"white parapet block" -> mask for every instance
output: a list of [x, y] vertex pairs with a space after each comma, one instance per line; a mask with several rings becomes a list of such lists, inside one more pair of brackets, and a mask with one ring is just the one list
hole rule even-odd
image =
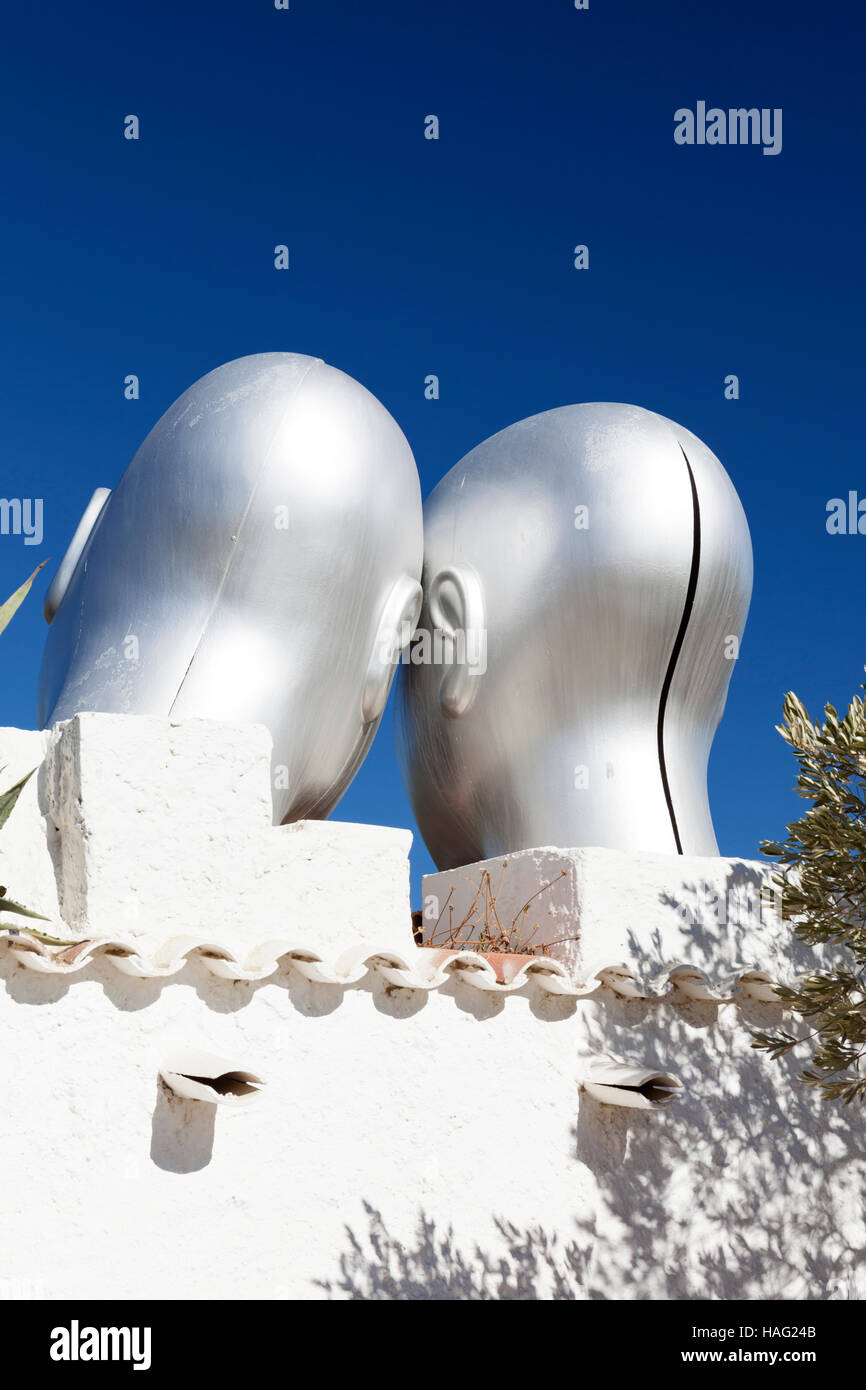
[[[50, 740], [50, 733], [3, 727], [0, 731], [0, 792], [6, 792], [28, 774], [32, 774], [20, 795], [9, 819], [0, 832], [0, 883], [6, 888], [9, 897], [57, 922], [60, 917], [58, 890], [49, 836], [49, 822], [39, 802], [46, 800], [42, 774], [44, 761]], [[10, 925], [25, 926], [27, 919], [7, 915], [3, 920]]]
[[775, 865], [742, 859], [695, 857], [593, 848], [539, 847], [423, 877], [423, 930], [426, 943], [472, 947], [483, 931], [509, 934], [513, 949], [540, 950], [563, 962], [577, 978], [586, 978], [596, 970], [622, 962], [644, 979], [683, 964], [717, 979], [735, 974], [741, 967], [755, 967], [777, 978], [789, 978], [796, 967], [796, 943], [778, 915], [778, 894], [772, 883]]
[[[408, 830], [325, 821], [306, 821], [275, 828], [271, 812], [271, 738], [264, 726], [87, 713], [56, 725], [49, 735], [9, 729], [0, 731], [0, 763], [6, 784], [41, 763], [0, 835], [0, 867], [9, 895], [52, 918], [57, 934], [77, 939], [116, 938], [132, 941], [146, 954], [179, 937], [210, 940], [242, 956], [272, 937], [304, 944], [330, 958], [362, 941], [398, 950], [412, 949], [408, 857], [412, 836]], [[27, 920], [6, 918], [7, 925], [25, 927]]]

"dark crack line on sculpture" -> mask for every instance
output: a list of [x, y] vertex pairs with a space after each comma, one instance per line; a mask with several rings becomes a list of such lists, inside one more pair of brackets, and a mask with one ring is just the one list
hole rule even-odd
[[674, 809], [666, 765], [664, 745], [664, 726], [668, 697], [694, 604], [700, 564], [701, 544], [701, 528], [699, 502], [694, 475], [685, 450], [680, 444], [688, 473], [693, 505], [693, 538], [691, 568], [683, 611], [662, 688], [660, 699], [657, 730], [659, 764], [664, 793], [673, 831], [677, 853], [683, 855], [682, 843]]

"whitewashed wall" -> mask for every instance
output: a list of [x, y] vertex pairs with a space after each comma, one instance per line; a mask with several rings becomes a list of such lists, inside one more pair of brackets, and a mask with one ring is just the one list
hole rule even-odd
[[[862, 1112], [828, 1107], [793, 1082], [797, 1061], [772, 1062], [750, 1049], [746, 1025], [772, 1023], [779, 1011], [740, 984], [735, 1002], [696, 998], [662, 981], [658, 998], [620, 998], [615, 974], [584, 997], [555, 997], [537, 976], [516, 991], [500, 995], [453, 976], [437, 988], [396, 988], [374, 963], [350, 984], [312, 982], [288, 956], [262, 980], [215, 979], [209, 959], [194, 951], [176, 973], [153, 978], [124, 975], [113, 957], [96, 953], [78, 968], [29, 969], [20, 943], [0, 949], [0, 1045], [5, 1065], [0, 1163], [5, 1179], [0, 1234], [0, 1296], [168, 1298], [808, 1298], [864, 1296], [863, 1180], [866, 1175]], [[159, 1066], [177, 1044], [205, 1047], [261, 1074], [268, 1083], [254, 1103], [239, 1111], [175, 1098], [158, 1079]], [[657, 1114], [604, 1106], [579, 1089], [589, 1055], [602, 1052], [662, 1066], [683, 1080], [684, 1097]], [[364, 936], [396, 939], [399, 923], [366, 918], [362, 893], [352, 909]], [[9, 846], [40, 811], [36, 789], [0, 836]], [[256, 923], [245, 920], [239, 936], [249, 959]], [[159, 939], [159, 925], [143, 924], [142, 952]], [[231, 935], [228, 911], [217, 940]], [[1, 868], [13, 892], [12, 862]], [[170, 818], [180, 836], [181, 807]]]

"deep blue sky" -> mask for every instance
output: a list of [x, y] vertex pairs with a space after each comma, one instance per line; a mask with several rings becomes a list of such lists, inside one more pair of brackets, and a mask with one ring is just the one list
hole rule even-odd
[[[42, 639], [41, 597], [93, 487], [114, 485], [147, 431], [187, 385], [222, 362], [254, 351], [291, 350], [320, 356], [363, 381], [393, 412], [415, 449], [425, 495], [467, 450], [515, 420], [561, 404], [601, 399], [635, 403], [674, 417], [702, 437], [723, 460], [742, 498], [752, 531], [757, 571], [751, 617], [711, 762], [711, 800], [722, 853], [752, 855], [797, 812], [791, 756], [774, 730], [784, 691], [793, 687], [811, 707], [846, 702], [863, 677], [865, 536], [828, 536], [826, 500], [866, 488], [863, 448], [863, 190], [862, 55], [866, 29], [860, 5], [750, 0], [687, 6], [676, 0], [593, 0], [583, 13], [569, 0], [293, 0], [287, 13], [265, 0], [174, 0], [84, 5], [50, 2], [7, 11], [0, 107], [3, 135], [2, 495], [45, 499], [45, 542], [40, 549], [0, 536], [0, 593], [9, 593], [42, 557], [53, 557], [3, 641], [2, 722], [31, 728]], [[673, 142], [673, 112], [702, 98], [713, 106], [783, 107], [783, 153], [768, 158], [757, 148], [681, 148]], [[336, 818], [412, 825], [395, 761], [390, 713]], [[574, 244], [590, 245], [590, 272], [572, 269]], [[292, 270], [273, 270], [273, 246], [290, 245]], [[140, 116], [141, 141], [123, 140], [123, 116]], [[141, 376], [141, 400], [123, 400], [123, 377]], [[422, 138], [427, 113], [441, 117], [439, 143]], [[440, 375], [441, 400], [424, 400], [425, 374]], [[723, 378], [738, 373], [741, 400], [724, 400]], [[413, 852], [415, 875], [431, 862], [419, 840]]]

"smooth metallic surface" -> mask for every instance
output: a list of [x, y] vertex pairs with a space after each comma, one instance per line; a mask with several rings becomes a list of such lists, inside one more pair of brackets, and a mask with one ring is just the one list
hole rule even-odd
[[394, 670], [392, 651], [418, 616], [423, 538], [419, 479], [410, 447], [392, 416], [362, 385], [318, 359], [288, 352], [240, 358], [211, 372], [187, 390], [155, 425], [101, 511], [92, 502], [50, 592], [60, 595], [47, 640], [39, 684], [38, 717], [41, 728], [82, 710], [262, 722], [274, 738], [274, 808], [277, 821], [327, 816], [361, 764], [381, 718]]
[[95, 490], [84, 512], [68, 547], [46, 593], [43, 606], [43, 615], [49, 624], [53, 621], [75, 571], [89, 537], [110, 494], [110, 489], [100, 487]]
[[[717, 855], [705, 783], [710, 744], [722, 714], [752, 588], [752, 554], [747, 522], [735, 490], [719, 460], [691, 432], [645, 409], [619, 404], [584, 404], [552, 410], [515, 424], [476, 447], [437, 486], [425, 506], [424, 602], [412, 658], [401, 670], [399, 747], [403, 774], [421, 832], [439, 869], [449, 869], [530, 847], [590, 847]], [[423, 633], [444, 632], [442, 659], [416, 665]]]

